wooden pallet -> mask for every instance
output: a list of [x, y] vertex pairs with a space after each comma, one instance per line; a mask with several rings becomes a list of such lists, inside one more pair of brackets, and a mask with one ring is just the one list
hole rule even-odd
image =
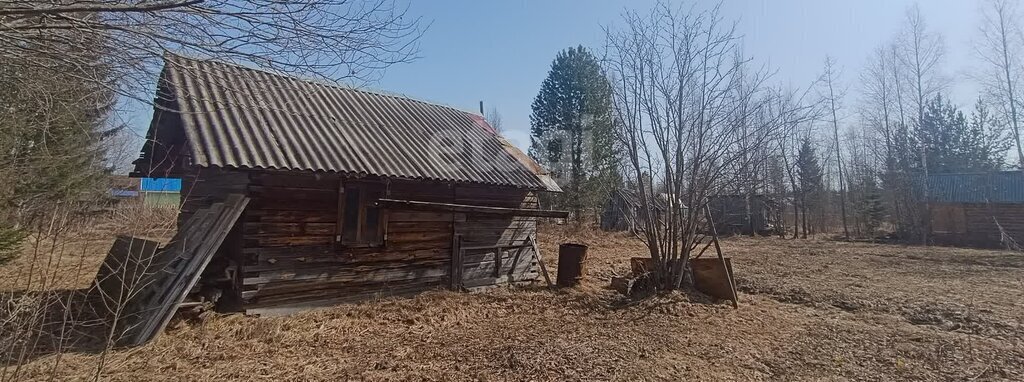
[[242, 195], [233, 194], [228, 196], [225, 201], [197, 211], [187, 221], [167, 245], [154, 251], [154, 242], [125, 237], [118, 239], [105, 260], [93, 286], [102, 295], [103, 311], [112, 312], [107, 319], [117, 323], [110, 328], [116, 332], [116, 346], [137, 346], [150, 341], [165, 328], [180, 304], [197, 283], [201, 274], [250, 200]]

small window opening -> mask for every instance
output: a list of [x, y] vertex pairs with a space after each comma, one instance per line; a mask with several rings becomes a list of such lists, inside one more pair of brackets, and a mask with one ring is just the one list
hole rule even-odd
[[381, 209], [374, 204], [383, 196], [382, 186], [373, 184], [352, 183], [339, 186], [339, 215], [336, 242], [348, 246], [378, 246], [383, 244], [384, 234], [383, 226], [384, 222], [381, 216]]

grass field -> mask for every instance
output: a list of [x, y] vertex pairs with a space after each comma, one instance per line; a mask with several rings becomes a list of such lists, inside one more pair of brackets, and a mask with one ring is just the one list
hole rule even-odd
[[[739, 309], [695, 295], [675, 293], [634, 301], [608, 289], [609, 278], [629, 272], [628, 258], [643, 253], [642, 245], [623, 234], [573, 233], [560, 227], [542, 227], [541, 245], [552, 273], [557, 243], [570, 241], [587, 243], [591, 249], [583, 285], [571, 290], [548, 290], [541, 286], [468, 294], [443, 291], [429, 292], [413, 298], [391, 298], [277, 318], [211, 314], [176, 321], [156, 342], [137, 349], [115, 351], [107, 355], [104, 379], [122, 380], [743, 380], [1024, 380], [1024, 253], [770, 238], [733, 238], [725, 241], [724, 250], [733, 257], [741, 299]], [[100, 355], [92, 354], [45, 355], [17, 369], [17, 379], [91, 380]], [[96, 265], [105, 250], [101, 241], [93, 244]], [[14, 377], [15, 365], [4, 369], [5, 378]], [[88, 279], [85, 275], [61, 286], [68, 287]]]

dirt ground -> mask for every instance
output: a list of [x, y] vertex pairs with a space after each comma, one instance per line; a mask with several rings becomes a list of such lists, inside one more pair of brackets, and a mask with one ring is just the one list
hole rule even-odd
[[[549, 290], [540, 286], [511, 290], [501, 289], [471, 294], [437, 291], [410, 298], [391, 298], [277, 318], [209, 314], [177, 322], [153, 343], [137, 349], [113, 351], [104, 358], [103, 376], [111, 380], [751, 380], [1024, 380], [1024, 253], [766, 238], [731, 238], [723, 244], [733, 263], [741, 293], [739, 309], [701, 297], [673, 293], [634, 302], [607, 288], [611, 276], [628, 273], [628, 258], [643, 253], [642, 245], [624, 234], [572, 233], [560, 227], [544, 227], [541, 232], [542, 252], [553, 275], [557, 243], [571, 241], [590, 245], [585, 281], [579, 289]], [[43, 356], [26, 365], [5, 367], [2, 379], [91, 380], [102, 357], [96, 353]]]

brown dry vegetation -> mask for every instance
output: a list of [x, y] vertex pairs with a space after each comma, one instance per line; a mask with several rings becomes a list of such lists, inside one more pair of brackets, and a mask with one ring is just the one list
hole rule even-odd
[[[637, 241], [621, 234], [571, 233], [559, 227], [542, 227], [542, 250], [553, 273], [557, 242], [574, 241], [591, 245], [586, 280], [578, 289], [553, 291], [538, 287], [468, 294], [438, 291], [411, 298], [393, 298], [276, 318], [209, 314], [178, 321], [155, 342], [141, 348], [113, 352], [103, 373], [111, 380], [595, 380], [883, 380], [1022, 380], [1024, 371], [1024, 254], [1008, 252], [796, 240], [736, 238], [725, 241], [726, 254], [733, 256], [741, 293], [740, 309], [677, 293], [632, 301], [606, 288], [610, 276], [628, 272], [628, 257], [644, 253]], [[19, 370], [19, 378], [68, 380], [91, 379], [98, 357], [95, 353], [40, 357]], [[94, 243], [91, 250], [97, 266], [105, 248]], [[86, 277], [62, 287], [88, 282]], [[10, 276], [8, 265], [0, 276]]]

